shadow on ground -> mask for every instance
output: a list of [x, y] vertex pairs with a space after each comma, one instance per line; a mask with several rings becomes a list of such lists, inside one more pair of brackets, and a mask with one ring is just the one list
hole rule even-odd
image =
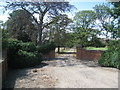
[[56, 58], [52, 59], [48, 59], [43, 61], [53, 61], [62, 60], [60, 61], [64, 60], [62, 61], [69, 59], [67, 58]]
[[100, 67], [100, 66], [97, 60], [96, 61], [92, 60], [94, 61], [90, 60], [80, 60], [81, 64], [86, 66], [89, 67]]
[[11, 67], [8, 71], [6, 78], [3, 82], [2, 85], [3, 89], [1, 90], [6, 90], [6, 89], [10, 90], [8, 89], [12, 90], [13, 90], [13, 89], [15, 86], [16, 79], [21, 78], [21, 79], [25, 77], [26, 77], [26, 79], [29, 74], [28, 73], [30, 69], [34, 69], [41, 68], [48, 65], [47, 63], [40, 63], [42, 64], [34, 67], [33, 67], [21, 69], [13, 69]]
[[22, 69], [10, 69], [5, 80], [3, 82], [3, 89], [10, 88], [14, 88], [15, 86], [16, 79], [21, 78], [21, 79], [25, 77], [27, 78], [28, 75], [31, 75], [29, 74], [28, 73], [30, 69], [35, 69], [44, 67], [48, 65], [55, 67], [58, 66], [56, 67], [60, 67], [73, 66], [78, 65], [90, 67], [99, 67], [99, 65], [97, 61], [83, 60], [81, 60], [74, 58], [73, 57], [66, 54], [65, 56], [63, 55], [64, 56], [61, 55], [60, 57], [53, 59], [45, 60], [41, 63], [42, 64], [34, 67]]
[[76, 54], [76, 52], [60, 52], [57, 54]]

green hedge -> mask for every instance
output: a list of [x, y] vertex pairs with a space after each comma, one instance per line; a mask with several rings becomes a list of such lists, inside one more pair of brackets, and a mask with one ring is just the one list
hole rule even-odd
[[32, 42], [28, 42], [26, 43], [19, 43], [20, 49], [24, 51], [31, 52], [32, 52], [36, 51], [36, 47]]
[[43, 45], [39, 46], [35, 46], [32, 42], [23, 42], [16, 39], [11, 39], [12, 38], [8, 39], [3, 39], [3, 48], [7, 48], [8, 50], [8, 64], [10, 67], [21, 68], [29, 67], [37, 65], [41, 63], [42, 59], [42, 54], [45, 54], [52, 50], [54, 50], [56, 46], [53, 42], [47, 43]]
[[39, 53], [45, 54], [52, 50], [55, 50], [56, 46], [55, 43], [51, 42], [49, 43], [47, 43], [40, 46], [37, 46], [37, 49]]
[[19, 40], [23, 41], [24, 42], [31, 42], [31, 40], [29, 36], [26, 32], [19, 32], [19, 33], [16, 38]]
[[17, 50], [20, 48], [19, 42], [20, 43], [21, 43], [23, 42], [16, 39], [10, 39], [12, 38], [8, 39], [3, 39], [2, 42], [2, 47], [4, 48], [8, 48], [14, 50], [12, 51]]
[[26, 43], [18, 40], [16, 39], [5, 39], [4, 38], [3, 43], [4, 48], [8, 48], [14, 50], [18, 50], [19, 49], [30, 52], [34, 52], [36, 50], [36, 46], [31, 42], [26, 42]]
[[105, 66], [119, 68], [120, 70], [120, 40], [116, 41], [110, 41], [109, 43], [108, 50], [103, 53], [102, 53], [101, 57], [99, 61], [99, 63], [101, 66]]
[[31, 52], [38, 51], [39, 53], [43, 53], [44, 54], [50, 51], [55, 49], [56, 47], [55, 43], [51, 42], [44, 44], [40, 46], [36, 46], [31, 42], [23, 42], [16, 39], [4, 39], [3, 41], [2, 39], [2, 44], [3, 48], [8, 48], [12, 50], [13, 51], [18, 51], [19, 49], [24, 51]]
[[35, 66], [40, 64], [42, 59], [41, 56], [41, 54], [39, 54], [36, 52], [37, 53], [33, 52], [35, 53], [31, 52], [30, 52], [19, 50], [15, 56], [13, 57], [15, 58], [9, 61], [9, 65], [10, 67], [19, 68], [23, 68]]
[[10, 67], [21, 68], [29, 67], [34, 66], [40, 64], [41, 60], [42, 61], [41, 57], [42, 57], [41, 53], [39, 53], [36, 51], [36, 47], [32, 42], [28, 42], [24, 43], [21, 41], [14, 39], [4, 39], [3, 42], [3, 47], [8, 49], [8, 64]]

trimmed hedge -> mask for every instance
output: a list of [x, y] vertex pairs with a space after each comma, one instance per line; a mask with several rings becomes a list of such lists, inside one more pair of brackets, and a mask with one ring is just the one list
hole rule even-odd
[[22, 41], [18, 41], [17, 39], [13, 39], [9, 38], [11, 39], [3, 39], [2, 42], [2, 47], [5, 48], [12, 49], [13, 51], [19, 49], [20, 47], [19, 43], [22, 43]]
[[14, 39], [4, 39], [3, 42], [3, 47], [8, 49], [8, 64], [10, 67], [17, 68], [23, 68], [30, 67], [40, 64], [42, 60], [42, 56], [40, 52], [39, 54], [36, 50], [36, 46], [31, 42], [24, 43], [21, 41]]
[[35, 46], [32, 42], [23, 42], [16, 39], [3, 39], [3, 48], [7, 48], [8, 52], [8, 64], [10, 67], [17, 68], [23, 68], [30, 67], [40, 64], [42, 60], [42, 54], [45, 54], [52, 50], [54, 50], [56, 46], [53, 42], [47, 43], [43, 45], [39, 46]]
[[31, 42], [31, 40], [29, 36], [26, 32], [19, 32], [19, 33], [16, 38], [19, 40], [21, 40], [23, 42]]
[[19, 43], [20, 49], [24, 51], [31, 52], [32, 52], [36, 51], [36, 47], [32, 42], [28, 42], [26, 43]]
[[109, 43], [108, 50], [103, 53], [102, 53], [101, 57], [99, 61], [99, 64], [102, 66], [114, 67], [120, 69], [120, 40], [116, 41], [110, 41]]
[[37, 49], [39, 53], [45, 54], [52, 50], [55, 50], [56, 46], [55, 43], [51, 42], [49, 43], [47, 43], [43, 45], [39, 46], [37, 46]]
[[12, 67], [17, 68], [23, 68], [35, 66], [40, 64], [41, 62], [41, 58], [42, 60], [41, 55], [41, 54], [36, 53], [38, 52], [34, 53], [36, 52], [32, 53], [34, 52], [29, 52], [21, 50], [19, 50], [15, 56], [13, 60], [9, 61], [9, 65]]

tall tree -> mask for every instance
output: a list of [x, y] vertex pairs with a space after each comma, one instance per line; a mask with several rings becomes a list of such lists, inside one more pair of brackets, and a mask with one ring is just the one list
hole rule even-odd
[[[25, 36], [27, 40], [27, 38], [32, 38], [32, 35], [37, 31], [34, 23], [32, 17], [31, 19], [31, 15], [27, 12], [25, 10], [19, 9], [20, 10], [16, 10], [11, 13], [10, 13], [8, 21], [6, 22], [7, 26], [7, 30], [10, 32], [11, 36], [15, 37], [15, 38], [19, 37], [20, 40], [20, 37], [23, 41], [26, 41], [25, 38], [22, 39], [22, 36], [24, 37]], [[22, 35], [20, 34], [24, 34]]]
[[76, 14], [73, 21], [74, 23], [74, 25], [72, 26], [74, 33], [74, 37], [76, 42], [74, 43], [78, 43], [84, 46], [88, 45], [89, 39], [91, 39], [96, 36], [99, 32], [98, 30], [94, 29], [95, 25], [96, 21], [95, 23], [96, 19], [96, 15], [94, 11], [90, 10], [82, 10], [84, 11], [80, 11], [77, 13]]
[[[73, 6], [68, 3], [70, 2], [6, 2], [8, 3], [6, 7], [6, 8], [10, 9], [11, 8], [13, 9], [20, 8], [24, 10], [29, 13], [32, 17], [37, 26], [38, 34], [38, 44], [40, 45], [42, 42], [42, 34], [45, 27], [52, 23], [51, 21], [47, 22], [44, 22], [45, 17], [47, 18], [55, 16], [60, 14], [61, 13], [68, 11], [70, 11]], [[39, 17], [40, 18], [36, 18], [35, 15], [38, 15]]]
[[111, 35], [114, 39], [114, 31], [115, 33], [117, 29], [115, 29], [117, 25], [116, 20], [112, 15], [113, 13], [112, 9], [108, 6], [104, 4], [100, 4], [102, 5], [96, 5], [94, 8], [95, 13], [96, 11], [97, 20], [101, 23], [98, 24], [101, 30], [102, 31], [106, 32], [104, 33], [106, 36], [107, 39], [109, 36], [110, 35], [107, 33], [111, 33]]
[[114, 12], [113, 15], [115, 18], [119, 18], [120, 21], [119, 15], [120, 17], [120, 1], [118, 2], [112, 2], [112, 4], [114, 7], [113, 8]]
[[2, 30], [2, 25], [3, 23], [0, 19], [0, 30]]
[[110, 14], [114, 17], [114, 18], [118, 20], [118, 21], [117, 25], [118, 23], [116, 30], [116, 32], [114, 32], [116, 37], [120, 38], [120, 1], [118, 2], [112, 2], [113, 7], [114, 5], [113, 9], [113, 13]]
[[67, 42], [68, 41], [70, 36], [69, 36], [67, 32], [68, 32], [69, 29], [68, 28], [69, 24], [72, 22], [71, 18], [70, 20], [66, 14], [62, 14], [58, 16], [57, 16], [52, 19], [53, 23], [47, 27], [48, 32], [47, 30], [46, 35], [46, 36], [49, 40], [50, 41], [54, 41], [58, 47], [58, 53], [59, 51], [59, 47], [61, 46], [65, 46]]
[[95, 11], [89, 10], [85, 10], [77, 12], [74, 18], [74, 22], [77, 28], [78, 27], [79, 29], [79, 27], [85, 29], [93, 28], [95, 24], [96, 16], [94, 12]]

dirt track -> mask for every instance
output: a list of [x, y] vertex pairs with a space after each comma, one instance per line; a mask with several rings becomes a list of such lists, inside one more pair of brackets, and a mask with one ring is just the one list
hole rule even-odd
[[4, 83], [3, 86], [6, 87], [23, 88], [118, 88], [118, 70], [114, 68], [109, 68], [101, 67], [96, 63], [98, 62], [88, 61], [83, 61], [73, 58], [73, 55], [71, 54], [61, 54], [63, 55], [59, 55], [57, 59], [49, 61], [45, 61], [43, 62], [44, 64], [43, 66], [39, 66], [35, 68], [12, 70], [9, 74], [8, 72], [8, 77]]

